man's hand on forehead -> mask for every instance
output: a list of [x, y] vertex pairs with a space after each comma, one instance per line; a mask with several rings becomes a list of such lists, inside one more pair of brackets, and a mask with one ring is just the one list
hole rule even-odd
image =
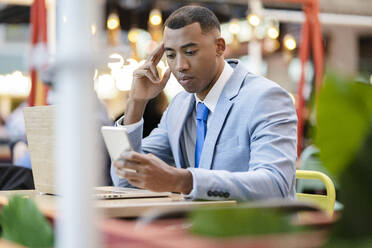
[[164, 43], [161, 43], [160, 45], [155, 48], [155, 49], [151, 54], [148, 59], [150, 61], [154, 64], [157, 65], [161, 59], [164, 53]]
[[158, 45], [154, 50], [148, 57], [144, 66], [144, 69], [152, 71], [151, 72], [151, 74], [148, 74], [148, 78], [152, 80], [153, 83], [157, 83], [161, 82], [161, 77], [160, 79], [159, 72], [157, 66], [161, 59], [164, 53], [164, 44], [162, 43]]
[[144, 64], [137, 68], [133, 73], [133, 80], [132, 87], [130, 93], [130, 99], [127, 104], [126, 117], [124, 120], [124, 124], [127, 125], [135, 123], [141, 120], [145, 108], [148, 101], [156, 97], [164, 88], [170, 77], [171, 72], [169, 68], [165, 71], [162, 77], [159, 76], [160, 73], [158, 72], [157, 65], [161, 59], [164, 53], [164, 46], [162, 42], [149, 56], [146, 60]]

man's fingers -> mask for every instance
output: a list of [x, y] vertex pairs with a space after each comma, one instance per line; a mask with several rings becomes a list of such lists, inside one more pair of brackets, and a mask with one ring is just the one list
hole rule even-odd
[[162, 43], [157, 47], [156, 47], [154, 51], [151, 54], [149, 58], [149, 61], [153, 63], [155, 65], [157, 65], [162, 57], [164, 53], [164, 44]]
[[138, 171], [137, 172], [141, 170], [141, 166], [144, 166], [136, 162], [127, 161], [123, 164], [125, 165], [121, 168], [129, 169], [134, 171]]
[[132, 179], [128, 179], [129, 183], [134, 186], [138, 188], [144, 188], [143, 185], [144, 184], [140, 181]]
[[153, 83], [155, 84], [158, 83], [158, 79], [156, 77], [152, 72], [150, 69], [147, 69], [145, 74], [147, 78], [149, 78], [152, 82]]
[[156, 77], [155, 77], [150, 69], [151, 68], [146, 68], [145, 70], [144, 68], [143, 74], [153, 83], [157, 83], [157, 81]]
[[152, 74], [156, 80], [157, 81], [159, 81], [160, 78], [159, 77], [158, 71], [155, 65], [151, 64], [149, 65], [149, 69], [150, 69]]
[[131, 156], [123, 155], [125, 156], [122, 156], [118, 159], [114, 161], [114, 167], [119, 170], [129, 169], [134, 171], [132, 172], [136, 172], [140, 171], [143, 165], [144, 164], [141, 164], [135, 160], [133, 160]]
[[151, 69], [149, 68], [143, 68], [141, 69], [137, 69], [134, 74], [134, 77], [139, 78], [147, 77], [152, 83], [157, 84], [159, 79], [156, 78], [153, 74]]
[[140, 174], [138, 173], [134, 170], [120, 169], [116, 168], [115, 170], [117, 175], [122, 178], [140, 181]]
[[138, 173], [125, 171], [124, 176], [125, 180], [126, 178], [130, 184], [134, 186], [139, 188], [143, 188], [143, 182], [140, 178], [139, 174]]
[[140, 153], [133, 151], [128, 151], [130, 152], [125, 152], [121, 153], [120, 158], [121, 159], [125, 160], [130, 161], [141, 164], [148, 164], [150, 161], [147, 155], [145, 154]]
[[120, 169], [124, 168], [124, 166], [125, 160], [124, 160], [121, 158], [118, 159], [113, 162], [114, 167], [118, 169]]
[[136, 69], [133, 74], [133, 77], [137, 78], [141, 78], [146, 77], [145, 72], [146, 74], [146, 70], [142, 68], [138, 68], [140, 69]]
[[118, 177], [123, 178], [125, 178], [125, 173], [126, 175], [125, 170], [116, 168], [115, 168], [116, 173]]
[[129, 179], [132, 180], [139, 180], [140, 178], [139, 174], [136, 172], [134, 172], [126, 170], [124, 172], [124, 177], [129, 180]]
[[168, 81], [170, 77], [171, 73], [171, 71], [169, 67], [164, 74], [163, 77], [160, 82], [161, 85], [165, 85]]

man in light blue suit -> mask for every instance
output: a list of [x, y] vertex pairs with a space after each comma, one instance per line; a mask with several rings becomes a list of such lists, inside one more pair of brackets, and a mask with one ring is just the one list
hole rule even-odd
[[[295, 173], [297, 122], [296, 112], [289, 94], [275, 83], [262, 77], [251, 74], [238, 60], [224, 60], [225, 42], [220, 35], [220, 25], [215, 15], [206, 8], [195, 6], [186, 6], [175, 11], [165, 22], [163, 43], [153, 52], [144, 65], [135, 71], [130, 98], [127, 107], [126, 115], [118, 121], [118, 125], [125, 125], [134, 151], [125, 153], [113, 163], [111, 173], [116, 186], [131, 186], [157, 191], [180, 192], [193, 199], [223, 200], [227, 199], [250, 200], [273, 198], [295, 198]], [[146, 138], [142, 140], [143, 113], [146, 103], [164, 88], [171, 73], [174, 75], [185, 90], [174, 98], [165, 112], [158, 127]], [[165, 52], [169, 68], [162, 78], [158, 75], [156, 66]]]

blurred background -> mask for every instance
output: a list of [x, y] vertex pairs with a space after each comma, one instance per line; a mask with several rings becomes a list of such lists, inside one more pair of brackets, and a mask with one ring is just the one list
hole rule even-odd
[[[372, 1], [364, 0], [201, 0], [101, 0], [93, 2], [101, 5], [102, 15], [96, 16], [92, 23], [84, 23], [88, 18], [81, 17], [82, 24], [89, 24], [82, 34], [88, 34], [92, 40], [94, 55], [81, 54], [73, 60], [68, 60], [57, 51], [59, 43], [67, 38], [59, 34], [63, 28], [78, 23], [72, 13], [64, 13], [60, 5], [63, 0], [0, 0], [0, 189], [30, 189], [34, 187], [22, 109], [26, 106], [54, 104], [56, 100], [55, 89], [55, 76], [57, 69], [70, 64], [57, 64], [69, 61], [93, 65], [91, 85], [95, 90], [99, 105], [95, 113], [100, 125], [111, 125], [124, 114], [131, 85], [133, 72], [162, 40], [163, 23], [173, 11], [187, 4], [198, 4], [211, 9], [218, 17], [227, 46], [225, 57], [240, 59], [251, 72], [267, 77], [285, 88], [292, 96], [298, 115], [298, 158], [297, 169], [323, 172], [331, 177], [337, 192], [336, 204], [334, 210], [343, 212], [330, 237], [342, 240], [330, 247], [371, 247], [372, 241], [372, 214], [370, 210], [372, 185], [370, 178], [372, 171], [372, 14]], [[144, 136], [148, 135], [157, 124], [169, 101], [182, 90], [175, 78], [171, 77], [164, 91], [147, 105], [144, 115]], [[324, 194], [328, 193], [323, 185], [297, 180], [297, 191]], [[112, 185], [109, 170], [111, 162], [101, 139], [102, 150], [104, 156], [104, 185]], [[158, 65], [159, 72], [164, 72], [167, 67], [164, 57]], [[368, 244], [358, 246], [355, 241], [368, 237]], [[78, 64], [75, 68], [84, 68], [84, 64]], [[264, 221], [262, 227], [271, 226]], [[345, 238], [349, 239], [348, 243], [343, 242]]]
[[[92, 38], [99, 38], [98, 61], [92, 82], [98, 97], [102, 104], [105, 117], [101, 118], [104, 123], [111, 123], [123, 114], [131, 84], [133, 70], [139, 66], [162, 38], [162, 25], [167, 17], [176, 9], [187, 4], [198, 4], [209, 8], [216, 14], [222, 25], [222, 34], [228, 45], [225, 58], [239, 58], [251, 72], [265, 76], [279, 84], [291, 93], [297, 106], [299, 81], [301, 76], [301, 61], [299, 57], [299, 49], [301, 45], [302, 27], [305, 17], [302, 4], [291, 1], [227, 0], [190, 1], [182, 0], [108, 0], [103, 3], [104, 13], [101, 19], [91, 25]], [[2, 145], [0, 151], [0, 160], [5, 161], [13, 160], [18, 151], [23, 154], [24, 146], [14, 147], [5, 144], [14, 144], [24, 139], [24, 126], [20, 109], [27, 105], [40, 105], [53, 103], [53, 65], [56, 43], [64, 37], [58, 37], [58, 29], [69, 20], [68, 13], [61, 13], [55, 0], [45, 1], [45, 16], [47, 25], [40, 25], [32, 16], [31, 0], [0, 0], [0, 141]], [[372, 84], [372, 2], [363, 0], [319, 0], [319, 6], [325, 71], [331, 70], [341, 75], [351, 76]], [[182, 90], [173, 76], [163, 94], [155, 100], [149, 113], [154, 113], [148, 119], [153, 121], [153, 127], [170, 99]], [[302, 91], [305, 104], [311, 101], [314, 83], [315, 68], [311, 52], [305, 66], [304, 86]], [[32, 70], [38, 71], [38, 77], [32, 91]], [[36, 31], [47, 37], [40, 40], [32, 38]], [[163, 59], [159, 64], [159, 70], [163, 71], [167, 66]], [[305, 109], [303, 114], [306, 121], [311, 118]], [[307, 146], [305, 137], [303, 147]], [[307, 135], [305, 128], [303, 136]]]

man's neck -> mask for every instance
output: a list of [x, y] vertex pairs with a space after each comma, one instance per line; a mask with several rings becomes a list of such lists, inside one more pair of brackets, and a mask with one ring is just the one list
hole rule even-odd
[[220, 77], [225, 65], [224, 59], [222, 57], [221, 60], [219, 60], [217, 73], [211, 82], [208, 86], [203, 92], [197, 93], [196, 94], [197, 97], [202, 101], [203, 101], [219, 78]]

